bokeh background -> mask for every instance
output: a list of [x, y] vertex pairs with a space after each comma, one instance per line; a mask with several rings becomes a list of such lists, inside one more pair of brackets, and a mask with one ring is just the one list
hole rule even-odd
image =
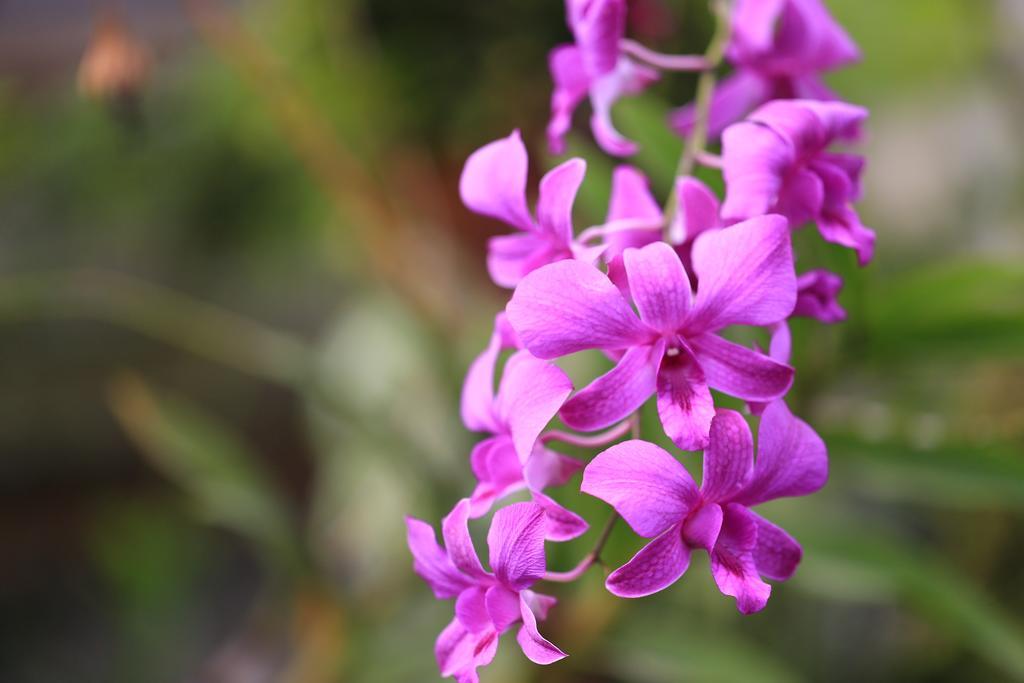
[[[451, 614], [411, 572], [402, 516], [438, 520], [471, 485], [467, 456], [474, 437], [459, 426], [457, 400], [462, 372], [484, 343], [505, 294], [489, 284], [483, 265], [485, 239], [501, 228], [462, 209], [455, 190], [462, 161], [471, 150], [520, 126], [531, 147], [534, 177], [554, 163], [541, 144], [549, 91], [545, 51], [568, 37], [560, 1], [288, 0], [2, 0], [0, 18], [0, 680], [18, 683], [173, 681], [233, 683], [419, 682], [437, 680], [432, 642]], [[795, 326], [798, 378], [790, 404], [825, 436], [833, 459], [830, 484], [814, 497], [772, 504], [766, 513], [805, 543], [806, 561], [760, 615], [740, 617], [697, 559], [685, 580], [657, 597], [624, 603], [604, 593], [599, 569], [577, 585], [554, 587], [562, 602], [544, 632], [573, 656], [553, 667], [534, 667], [508, 641], [483, 679], [498, 682], [1024, 681], [1024, 127], [1024, 3], [1015, 0], [829, 0], [829, 6], [864, 49], [865, 61], [828, 79], [848, 99], [871, 107], [863, 215], [879, 236], [876, 261], [864, 271], [808, 233], [797, 248], [846, 275], [846, 324]], [[681, 145], [661, 123], [671, 103], [689, 99], [694, 79], [681, 75], [618, 107], [615, 117], [644, 147], [636, 159], [663, 197]], [[702, 0], [635, 0], [632, 33], [667, 52], [700, 52], [711, 30]], [[578, 228], [602, 220], [612, 165], [578, 129], [570, 150], [589, 159], [589, 174], [575, 211]], [[557, 494], [599, 528], [608, 510], [569, 487]], [[552, 568], [568, 569], [593, 542], [593, 531], [578, 542], [549, 548]], [[637, 548], [638, 541], [620, 524], [605, 554], [614, 566]], [[601, 358], [584, 358], [571, 367], [579, 380], [601, 369]]]

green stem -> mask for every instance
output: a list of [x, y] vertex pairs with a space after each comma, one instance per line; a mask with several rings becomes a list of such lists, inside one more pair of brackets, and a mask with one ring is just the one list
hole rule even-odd
[[[731, 23], [730, 18], [731, 0], [712, 0], [712, 7], [716, 20], [715, 29], [704, 56], [708, 67], [700, 73], [697, 84], [694, 105], [694, 124], [690, 134], [685, 141], [675, 174], [676, 178], [692, 174], [699, 156], [704, 152], [707, 141], [708, 119], [712, 98], [717, 79], [716, 70], [721, 63], [731, 34]], [[673, 187], [663, 213], [666, 236], [669, 227], [679, 207], [680, 197]]]

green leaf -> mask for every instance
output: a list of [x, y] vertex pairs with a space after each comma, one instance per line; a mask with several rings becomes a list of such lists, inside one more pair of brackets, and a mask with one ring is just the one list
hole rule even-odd
[[948, 506], [990, 507], [997, 506], [1024, 506], [1024, 462], [1016, 449], [994, 445], [968, 445], [946, 444], [921, 450], [903, 442], [869, 442], [853, 436], [830, 434], [826, 438], [833, 462], [849, 471], [849, 477], [838, 477], [840, 481], [859, 480], [859, 488], [871, 496]]
[[902, 360], [908, 356], [925, 357], [940, 354], [973, 354], [1003, 352], [1019, 357], [1024, 347], [1024, 267], [1016, 263], [962, 262], [917, 269], [908, 275], [878, 280], [868, 291], [869, 305], [865, 311], [869, 350], [874, 358], [884, 360]]
[[152, 465], [187, 494], [204, 520], [240, 534], [254, 541], [271, 559], [287, 565], [295, 562], [298, 557], [295, 534], [282, 501], [266, 473], [243, 444], [224, 426], [181, 398], [158, 397], [138, 378], [130, 375], [119, 378], [112, 386], [111, 401], [114, 413], [125, 430]]
[[795, 586], [820, 590], [823, 598], [850, 597], [849, 591], [843, 591], [842, 578], [854, 576], [892, 594], [930, 625], [950, 635], [990, 664], [1018, 680], [1024, 680], [1024, 631], [1014, 618], [968, 580], [946, 565], [944, 560], [877, 532], [853, 529], [847, 523], [842, 534], [836, 533], [834, 525], [800, 530], [799, 536], [805, 548], [808, 559]]

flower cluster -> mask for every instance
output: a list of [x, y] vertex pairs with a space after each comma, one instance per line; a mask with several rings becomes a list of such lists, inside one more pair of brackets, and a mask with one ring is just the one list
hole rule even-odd
[[[576, 232], [572, 207], [587, 170], [584, 159], [571, 158], [542, 175], [532, 210], [528, 198], [529, 159], [520, 131], [485, 145], [468, 157], [460, 182], [461, 199], [471, 211], [499, 220], [513, 231], [490, 239], [486, 264], [495, 284], [513, 291], [505, 310], [496, 316], [491, 341], [468, 369], [460, 404], [465, 427], [485, 435], [468, 458], [478, 485], [442, 520], [443, 549], [429, 524], [410, 517], [406, 522], [415, 570], [441, 599], [455, 599], [454, 618], [434, 647], [441, 673], [462, 683], [478, 681], [477, 669], [493, 659], [500, 634], [518, 625], [517, 641], [529, 660], [547, 665], [566, 655], [537, 631], [556, 599], [531, 590], [538, 581], [571, 582], [599, 560], [606, 532], [575, 569], [552, 573], [546, 566], [545, 543], [571, 540], [587, 532], [589, 523], [545, 493], [582, 473], [581, 491], [613, 507], [606, 533], [619, 518], [648, 542], [633, 558], [607, 575], [606, 588], [616, 596], [635, 598], [664, 590], [686, 573], [692, 550], [707, 551], [714, 583], [746, 614], [765, 608], [773, 582], [792, 576], [803, 554], [798, 541], [751, 509], [771, 499], [812, 494], [826, 483], [828, 466], [825, 445], [811, 427], [792, 414], [784, 399], [794, 381], [788, 320], [797, 315], [832, 324], [847, 317], [837, 300], [843, 282], [837, 274], [813, 267], [797, 273], [791, 232], [813, 222], [824, 240], [852, 249], [862, 266], [872, 258], [874, 237], [851, 205], [859, 197], [863, 158], [833, 149], [833, 144], [858, 140], [867, 110], [838, 100], [821, 82], [820, 74], [857, 59], [857, 47], [817, 0], [716, 0], [719, 28], [705, 56], [661, 55], [626, 37], [626, 0], [565, 0], [573, 43], [554, 48], [549, 58], [554, 84], [548, 142], [559, 153], [576, 108], [589, 97], [593, 137], [605, 152], [624, 157], [637, 148], [612, 125], [611, 107], [621, 95], [638, 93], [666, 71], [699, 70], [703, 97], [673, 114], [671, 126], [687, 137], [680, 173], [662, 209], [641, 170], [628, 164], [615, 168], [605, 222]], [[699, 487], [677, 457], [640, 437], [638, 410], [653, 396], [663, 433], [680, 451], [703, 451], [702, 483]], [[578, 389], [553, 361], [584, 350], [600, 350], [615, 365]], [[490, 572], [482, 568], [467, 525], [495, 509], [487, 538]], [[689, 173], [696, 162], [721, 170], [726, 192], [722, 199]], [[770, 340], [765, 351], [728, 338], [735, 327], [763, 328]], [[712, 390], [743, 400], [751, 417], [717, 406]], [[585, 462], [556, 451], [556, 443], [603, 450]], [[722, 55], [734, 69], [715, 91], [715, 75]], [[720, 155], [703, 148], [707, 136], [720, 140]], [[513, 493], [526, 501], [500, 505]], [[749, 421], [757, 420], [756, 448]]]

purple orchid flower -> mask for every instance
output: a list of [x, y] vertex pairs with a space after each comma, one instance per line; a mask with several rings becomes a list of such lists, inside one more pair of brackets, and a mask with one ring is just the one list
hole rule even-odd
[[521, 621], [517, 640], [525, 655], [536, 664], [549, 664], [566, 657], [565, 653], [541, 636], [537, 628], [537, 620], [544, 620], [557, 599], [528, 590], [533, 584], [544, 576], [546, 568], [544, 546], [546, 519], [543, 509], [534, 503], [515, 503], [499, 510], [494, 515], [487, 538], [492, 573], [483, 570], [468, 530], [470, 500], [462, 499], [442, 522], [445, 550], [438, 546], [433, 528], [422, 520], [407, 518], [408, 545], [414, 558], [414, 569], [429, 585], [438, 599], [456, 598], [455, 617], [439, 636], [435, 645], [435, 653], [442, 677], [453, 676], [458, 683], [479, 683], [477, 668], [490, 663], [496, 653], [499, 636]]
[[[728, 125], [741, 119], [759, 105], [775, 99], [834, 100], [838, 98], [822, 83], [820, 74], [860, 60], [860, 52], [845, 30], [832, 18], [820, 0], [737, 0], [732, 13], [732, 35], [725, 55], [736, 70], [716, 87], [709, 114], [708, 123], [710, 136], [718, 136]], [[688, 135], [693, 126], [695, 109], [689, 105], [676, 110], [670, 117], [672, 127], [682, 135]]]
[[563, 485], [584, 466], [581, 462], [545, 447], [539, 439], [542, 430], [555, 416], [572, 390], [571, 380], [554, 365], [535, 358], [526, 351], [518, 351], [507, 361], [497, 394], [493, 389], [495, 366], [501, 350], [515, 346], [514, 335], [503, 314], [498, 314], [490, 344], [471, 364], [463, 387], [461, 409], [464, 424], [471, 430], [492, 435], [474, 446], [470, 459], [472, 468], [479, 482], [470, 499], [470, 515], [474, 518], [487, 514], [495, 502], [512, 493], [526, 489], [548, 517], [547, 530], [549, 540], [562, 541], [577, 537], [588, 530], [585, 520], [542, 493], [546, 487]]
[[578, 256], [588, 258], [588, 250], [577, 248], [573, 238], [572, 207], [586, 171], [586, 162], [578, 158], [570, 159], [548, 172], [540, 181], [536, 221], [527, 207], [526, 192], [528, 156], [519, 131], [515, 130], [510, 136], [492, 142], [475, 151], [467, 160], [460, 179], [460, 193], [463, 203], [474, 212], [498, 219], [518, 230], [516, 234], [492, 237], [489, 241], [487, 263], [492, 280], [501, 287], [512, 288], [529, 272], [549, 263]]
[[[625, 296], [629, 296], [627, 277], [623, 260], [623, 252], [629, 248], [640, 248], [660, 240], [665, 219], [661, 208], [652, 194], [646, 176], [636, 168], [628, 165], [621, 165], [614, 169], [609, 207], [605, 224], [596, 228], [602, 232], [605, 248], [602, 256], [608, 265], [608, 277], [618, 286]], [[690, 176], [682, 176], [677, 179], [675, 189], [678, 199], [678, 207], [668, 226], [668, 240], [675, 248], [688, 272], [692, 272], [691, 250], [697, 236], [707, 231], [723, 227], [719, 217], [719, 202], [714, 193], [702, 181]]]
[[815, 221], [824, 240], [854, 249], [862, 266], [872, 258], [875, 233], [863, 225], [851, 205], [859, 196], [863, 158], [855, 155], [827, 152], [832, 141], [850, 139], [869, 112], [863, 108], [845, 103], [802, 100], [778, 100], [761, 107], [744, 121], [730, 126], [723, 134], [723, 172], [726, 183], [726, 197], [722, 207], [723, 219], [740, 220], [770, 212], [783, 213], [795, 229], [808, 221]]
[[797, 279], [797, 300], [792, 317], [809, 317], [827, 324], [840, 322], [846, 319], [847, 315], [845, 310], [838, 301], [838, 296], [843, 286], [843, 279], [839, 275], [823, 269], [814, 269], [799, 275]]
[[549, 145], [555, 154], [562, 154], [565, 148], [564, 137], [570, 127], [573, 113], [583, 99], [589, 95], [592, 107], [591, 128], [597, 142], [605, 152], [618, 156], [628, 156], [636, 151], [637, 145], [617, 131], [611, 120], [611, 110], [615, 102], [624, 95], [638, 94], [660, 77], [656, 70], [638, 63], [622, 53], [620, 46], [625, 34], [627, 8], [625, 0], [566, 0], [567, 22], [574, 36], [574, 44], [557, 46], [549, 54], [549, 66], [554, 83], [551, 101], [551, 117], [547, 130]]
[[594, 430], [613, 424], [634, 412], [654, 393], [665, 433], [684, 451], [704, 448], [715, 411], [709, 386], [747, 400], [769, 401], [783, 396], [792, 383], [793, 369], [745, 347], [723, 339], [716, 332], [730, 325], [768, 325], [787, 318], [795, 305], [796, 290], [789, 231], [785, 218], [772, 214], [699, 236], [693, 247], [693, 270], [699, 284], [695, 295], [678, 254], [663, 241], [622, 253], [629, 288], [640, 317], [607, 276], [595, 267], [573, 260], [548, 265], [523, 279], [505, 310], [523, 345], [538, 358], [551, 359], [590, 348], [623, 354], [615, 367], [569, 399], [559, 414], [565, 423], [578, 430]]
[[821, 488], [827, 479], [827, 454], [823, 441], [807, 424], [792, 416], [783, 401], [776, 401], [767, 408], [759, 426], [757, 461], [749, 428], [744, 418], [734, 411], [719, 410], [712, 423], [710, 442], [704, 454], [704, 480], [699, 490], [685, 468], [666, 451], [648, 442], [635, 440], [618, 444], [598, 455], [586, 468], [581, 490], [612, 505], [638, 535], [653, 539], [628, 562], [610, 574], [605, 584], [609, 591], [620, 597], [641, 597], [663, 590], [679, 579], [688, 567], [691, 550], [703, 547], [710, 554], [712, 575], [722, 594], [735, 597], [739, 611], [750, 614], [764, 608], [772, 588], [760, 577], [783, 581], [793, 574], [802, 556], [802, 548], [792, 537], [748, 508], [782, 497], [807, 495]]

